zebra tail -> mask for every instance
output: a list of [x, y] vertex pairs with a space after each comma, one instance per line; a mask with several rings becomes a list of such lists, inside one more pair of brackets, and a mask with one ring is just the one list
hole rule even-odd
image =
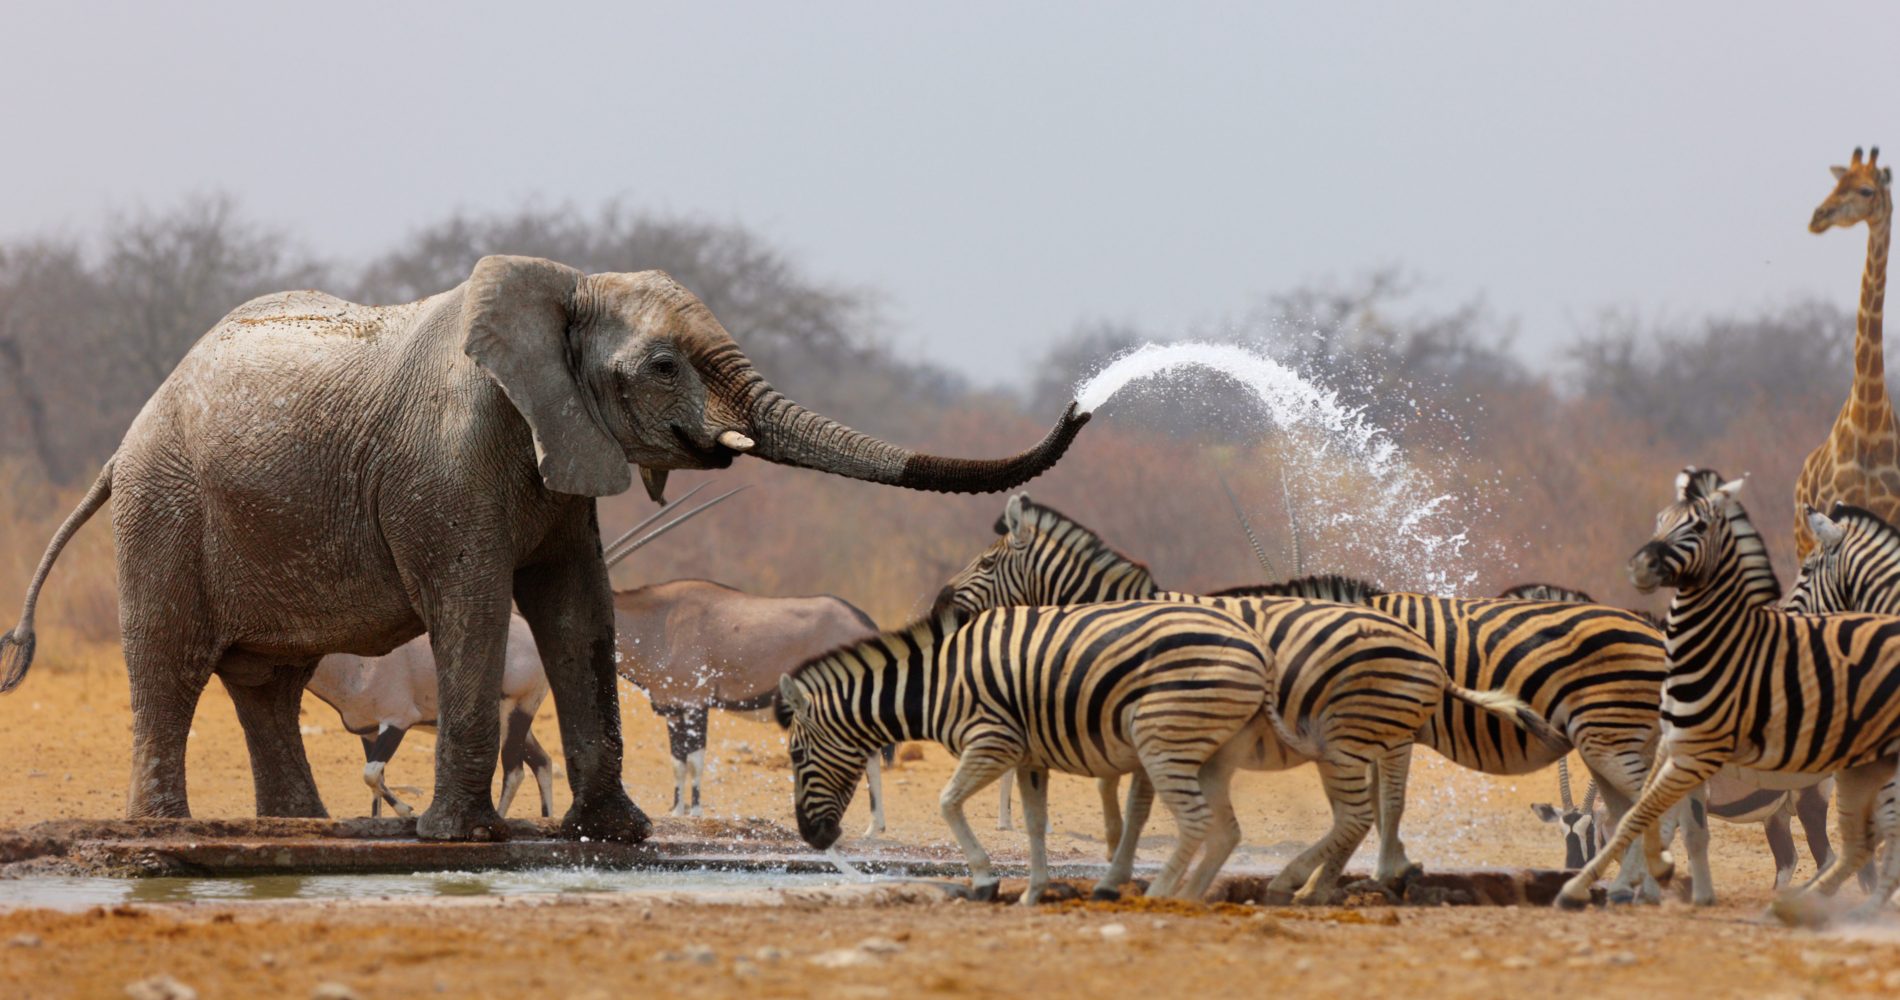
[[1317, 742], [1298, 734], [1288, 727], [1279, 710], [1276, 695], [1270, 691], [1260, 711], [1266, 715], [1274, 732], [1284, 745], [1305, 757], [1312, 759], [1319, 759], [1322, 749]]
[[1451, 696], [1487, 712], [1512, 717], [1516, 723], [1537, 739], [1554, 748], [1569, 749], [1569, 740], [1540, 716], [1525, 702], [1504, 690], [1479, 691], [1449, 683], [1447, 689]]

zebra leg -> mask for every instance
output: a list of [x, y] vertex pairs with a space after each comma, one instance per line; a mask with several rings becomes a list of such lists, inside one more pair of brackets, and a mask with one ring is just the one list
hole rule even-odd
[[955, 772], [940, 794], [940, 811], [966, 857], [971, 870], [973, 900], [987, 901], [995, 898], [998, 880], [993, 872], [990, 857], [975, 836], [965, 815], [964, 804], [972, 796], [1011, 771], [1022, 755], [1020, 746], [999, 741], [987, 741], [980, 738], [964, 748]]
[[1683, 805], [1685, 820], [1681, 827], [1691, 867], [1691, 902], [1697, 906], [1709, 906], [1714, 904], [1715, 898], [1708, 856], [1710, 833], [1707, 799], [1707, 784], [1690, 793]]
[[1350, 758], [1328, 756], [1317, 761], [1318, 770], [1333, 812], [1334, 822], [1327, 834], [1286, 866], [1269, 884], [1270, 889], [1286, 893], [1300, 886], [1293, 894], [1294, 902], [1304, 905], [1326, 905], [1335, 898], [1338, 879], [1345, 865], [1373, 826], [1374, 810], [1369, 767], [1366, 762]]
[[872, 814], [869, 825], [863, 834], [864, 838], [874, 837], [884, 832], [886, 828], [881, 777], [881, 751], [873, 751], [867, 758], [865, 779]]
[[[1879, 866], [1879, 874], [1866, 899], [1853, 912], [1853, 916], [1860, 919], [1870, 919], [1879, 914], [1900, 884], [1900, 851], [1895, 837], [1900, 834], [1900, 774], [1896, 774], [1882, 785], [1875, 804], [1873, 824], [1878, 843], [1884, 845], [1884, 855]], [[1886, 764], [1892, 772], [1891, 762]]]
[[[1581, 758], [1596, 784], [1613, 830], [1619, 826], [1646, 786], [1645, 761], [1641, 754], [1598, 745], [1587, 739], [1579, 748]], [[1617, 876], [1609, 887], [1608, 898], [1612, 904], [1631, 904], [1640, 896], [1651, 896], [1660, 901], [1660, 889], [1652, 885], [1644, 862], [1646, 847], [1632, 844], [1619, 864]], [[1600, 842], [1591, 854], [1601, 849]]]
[[1032, 906], [1039, 901], [1049, 882], [1048, 863], [1046, 844], [1048, 825], [1047, 793], [1048, 773], [1046, 769], [1025, 766], [1016, 769], [1016, 782], [1021, 794], [1025, 830], [1028, 837], [1029, 869], [1029, 883], [1020, 900], [1021, 905]]
[[1380, 854], [1375, 877], [1390, 888], [1399, 888], [1405, 882], [1423, 873], [1423, 868], [1408, 859], [1399, 831], [1403, 813], [1413, 746], [1409, 744], [1389, 752], [1374, 764], [1371, 772], [1375, 787], [1374, 801], [1380, 841]]
[[[1202, 856], [1188, 882], [1185, 896], [1194, 901], [1204, 900], [1216, 876], [1241, 839], [1239, 824], [1232, 805], [1230, 784], [1236, 763], [1228, 748], [1220, 752], [1200, 769], [1201, 790], [1211, 810], [1212, 817]], [[1230, 741], [1229, 748], [1242, 741]]]
[[[1719, 769], [1720, 762], [1716, 760], [1666, 758], [1653, 771], [1638, 801], [1618, 822], [1615, 834], [1563, 888], [1554, 904], [1563, 909], [1581, 909], [1589, 904], [1591, 887], [1606, 867], [1634, 846], [1638, 837], [1643, 837], [1647, 845], [1652, 837], [1659, 843], [1657, 828], [1662, 815]], [[1609, 788], [1604, 786], [1605, 801], [1609, 803]]]
[[1091, 893], [1091, 898], [1099, 900], [1115, 900], [1120, 898], [1119, 887], [1131, 878], [1141, 832], [1149, 818], [1154, 798], [1154, 789], [1144, 770], [1136, 770], [1131, 774], [1129, 792], [1119, 838], [1107, 872]]
[[1098, 792], [1101, 800], [1105, 829], [1105, 840], [1108, 857], [1111, 861], [1117, 853], [1124, 828], [1118, 789], [1120, 780], [1119, 776], [1098, 778]]
[[1177, 825], [1177, 845], [1149, 889], [1148, 897], [1165, 898], [1177, 894], [1191, 861], [1200, 848], [1212, 819], [1212, 811], [1201, 791], [1197, 770], [1174, 761], [1156, 760], [1149, 773], [1157, 796], [1173, 815]]
[[995, 828], [1000, 831], [1014, 830], [1011, 815], [1011, 799], [1012, 783], [1007, 779], [999, 782], [999, 795], [998, 816]]
[[1802, 891], [1812, 891], [1824, 896], [1831, 896], [1871, 858], [1874, 852], [1873, 826], [1876, 795], [1894, 775], [1893, 761], [1887, 760], [1850, 768], [1836, 774], [1837, 834], [1841, 842], [1840, 852], [1832, 864]]

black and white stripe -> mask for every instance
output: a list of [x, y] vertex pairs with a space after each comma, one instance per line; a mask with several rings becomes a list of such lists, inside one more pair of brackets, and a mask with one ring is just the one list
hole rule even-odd
[[[805, 840], [821, 849], [832, 844], [869, 750], [903, 740], [937, 740], [960, 759], [941, 796], [943, 813], [971, 865], [974, 892], [992, 897], [997, 880], [963, 813], [963, 802], [996, 779], [1014, 773], [1022, 789], [1030, 838], [1031, 884], [1023, 902], [1034, 902], [1046, 885], [1046, 789], [1049, 770], [1103, 778], [1138, 771], [1150, 781], [1180, 828], [1176, 849], [1149, 891], [1199, 898], [1240, 838], [1227, 787], [1236, 759], [1278, 725], [1267, 693], [1272, 669], [1250, 629], [1218, 610], [1162, 603], [1122, 602], [1078, 608], [1006, 608], [969, 616], [946, 612], [816, 658], [782, 678], [775, 716], [788, 729], [798, 825]], [[1181, 880], [1204, 841], [1206, 851], [1191, 877]], [[1098, 893], [1112, 897], [1118, 882], [1105, 880]]]
[[[1900, 743], [1900, 618], [1861, 614], [1795, 615], [1773, 606], [1774, 580], [1762, 539], [1735, 497], [1739, 481], [1710, 490], [1697, 486], [1697, 475], [1720, 478], [1691, 468], [1678, 477], [1676, 502], [1658, 514], [1656, 534], [1630, 560], [1630, 576], [1639, 589], [1674, 588], [1667, 619], [1668, 674], [1662, 698], [1663, 733], [1656, 771], [1610, 841], [1563, 889], [1558, 903], [1574, 907], [1587, 903], [1590, 883], [1638, 836], [1649, 837], [1666, 809], [1729, 763], [1757, 771], [1836, 775], [1840, 844], [1833, 862], [1806, 887], [1830, 895], [1872, 856], [1876, 824], [1885, 837], [1895, 823], [1893, 782]], [[1900, 860], [1891, 853], [1867, 906], [1882, 906], [1900, 875]]]
[[[1327, 898], [1342, 864], [1376, 821], [1382, 835], [1377, 877], [1398, 881], [1412, 869], [1398, 834], [1413, 742], [1445, 703], [1468, 707], [1516, 732], [1521, 724], [1551, 740], [1560, 739], [1518, 699], [1507, 693], [1475, 690], [1451, 682], [1429, 644], [1402, 624], [1372, 609], [1289, 597], [1214, 598], [1159, 590], [1145, 568], [1121, 554], [1076, 520], [1019, 494], [1011, 498], [997, 526], [1000, 537], [950, 581], [939, 598], [939, 606], [970, 610], [1009, 605], [1078, 605], [1098, 601], [1134, 598], [1195, 603], [1222, 609], [1246, 622], [1275, 666], [1273, 704], [1297, 740], [1262, 741], [1240, 766], [1271, 771], [1315, 761], [1335, 812], [1330, 833], [1284, 868], [1269, 887], [1311, 902]], [[1136, 776], [1112, 871], [1132, 865], [1134, 841], [1145, 817], [1145, 790]], [[1112, 810], [1113, 788], [1104, 788], [1104, 808]]]

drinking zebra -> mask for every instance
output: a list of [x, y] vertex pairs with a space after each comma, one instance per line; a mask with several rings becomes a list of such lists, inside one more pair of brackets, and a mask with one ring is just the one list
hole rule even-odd
[[[1414, 657], [1422, 641], [1444, 689], [1415, 738], [1463, 766], [1493, 774], [1525, 774], [1550, 766], [1574, 747], [1600, 783], [1613, 817], [1620, 817], [1640, 791], [1655, 743], [1664, 666], [1661, 635], [1637, 614], [1608, 607], [1498, 600], [1462, 601], [1404, 594], [1390, 595], [1348, 577], [1313, 577], [1282, 585], [1220, 592], [1259, 600], [1292, 597], [1365, 606], [1387, 630], [1394, 618], [1410, 632]], [[1161, 591], [1145, 567], [1114, 550], [1080, 522], [1018, 494], [1011, 499], [995, 528], [1001, 537], [954, 578], [945, 592], [961, 607], [1075, 603], [1122, 599], [1205, 600], [1197, 596]], [[1689, 841], [1698, 901], [1710, 902], [1705, 828]], [[1396, 810], [1377, 817], [1382, 841], [1380, 872], [1391, 872], [1388, 847], [1401, 857]], [[1528, 708], [1519, 714], [1484, 711], [1458, 691], [1500, 694]], [[1613, 899], [1634, 898], [1642, 866], [1630, 866], [1613, 888]], [[1306, 602], [1317, 622], [1348, 610]], [[1659, 841], [1649, 845], [1657, 869], [1667, 872]]]
[[[1655, 773], [1608, 843], [1562, 889], [1557, 904], [1573, 908], [1587, 904], [1590, 884], [1638, 836], [1648, 836], [1666, 809], [1729, 762], [1757, 771], [1835, 775], [1840, 845], [1832, 863], [1800, 890], [1830, 895], [1872, 856], [1874, 835], [1889, 836], [1895, 826], [1895, 771], [1900, 734], [1900, 618], [1857, 613], [1815, 617], [1789, 613], [1761, 599], [1774, 583], [1763, 541], [1736, 499], [1740, 480], [1711, 490], [1697, 487], [1697, 477], [1720, 478], [1691, 467], [1677, 477], [1677, 500], [1658, 514], [1656, 534], [1629, 560], [1630, 577], [1640, 591], [1674, 588], [1667, 618], [1668, 677], [1663, 690], [1662, 713], [1665, 728]], [[1862, 911], [1881, 908], [1900, 876], [1900, 852], [1891, 852]]]
[[[800, 836], [821, 850], [836, 842], [840, 819], [872, 750], [902, 740], [937, 740], [960, 759], [940, 798], [942, 813], [970, 863], [973, 896], [993, 899], [998, 882], [964, 814], [964, 802], [990, 783], [1013, 772], [1022, 786], [1030, 846], [1031, 881], [1022, 901], [1034, 904], [1047, 885], [1046, 794], [1049, 770], [1101, 777], [1136, 771], [1145, 775], [1176, 819], [1179, 843], [1151, 889], [1156, 894], [1202, 895], [1240, 838], [1227, 787], [1236, 760], [1264, 737], [1253, 730], [1283, 728], [1268, 692], [1273, 670], [1250, 629], [1219, 610], [1170, 604], [1126, 602], [1078, 608], [1006, 608], [973, 615], [948, 610], [813, 659], [781, 678], [774, 716], [788, 731]], [[1205, 855], [1184, 884], [1187, 865], [1205, 841]]]
[[[1268, 887], [1307, 903], [1329, 899], [1341, 868], [1376, 820], [1382, 836], [1376, 877], [1391, 886], [1414, 872], [1398, 835], [1413, 741], [1443, 704], [1457, 704], [1530, 738], [1562, 743], [1562, 738], [1518, 699], [1506, 692], [1479, 692], [1451, 682], [1429, 644], [1401, 624], [1372, 610], [1290, 598], [1219, 599], [1160, 591], [1146, 571], [1071, 518], [1019, 495], [1011, 498], [997, 527], [1002, 536], [950, 581], [938, 598], [938, 607], [971, 611], [1016, 605], [1079, 605], [1128, 598], [1197, 603], [1222, 609], [1246, 622], [1278, 668], [1273, 703], [1296, 738], [1258, 744], [1240, 767], [1272, 771], [1315, 761], [1335, 815], [1330, 833], [1287, 865]], [[1114, 780], [1103, 782], [1105, 822], [1115, 849], [1110, 876], [1127, 877], [1151, 795], [1138, 773], [1132, 779], [1126, 817], [1116, 830]]]

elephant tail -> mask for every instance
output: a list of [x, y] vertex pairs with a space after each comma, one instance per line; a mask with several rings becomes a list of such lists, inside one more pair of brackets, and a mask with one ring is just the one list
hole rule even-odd
[[33, 658], [36, 642], [33, 626], [35, 607], [40, 590], [54, 563], [66, 543], [110, 498], [113, 463], [109, 459], [94, 484], [77, 507], [70, 513], [52, 538], [26, 591], [20, 623], [0, 638], [0, 693], [10, 692], [22, 683]]

